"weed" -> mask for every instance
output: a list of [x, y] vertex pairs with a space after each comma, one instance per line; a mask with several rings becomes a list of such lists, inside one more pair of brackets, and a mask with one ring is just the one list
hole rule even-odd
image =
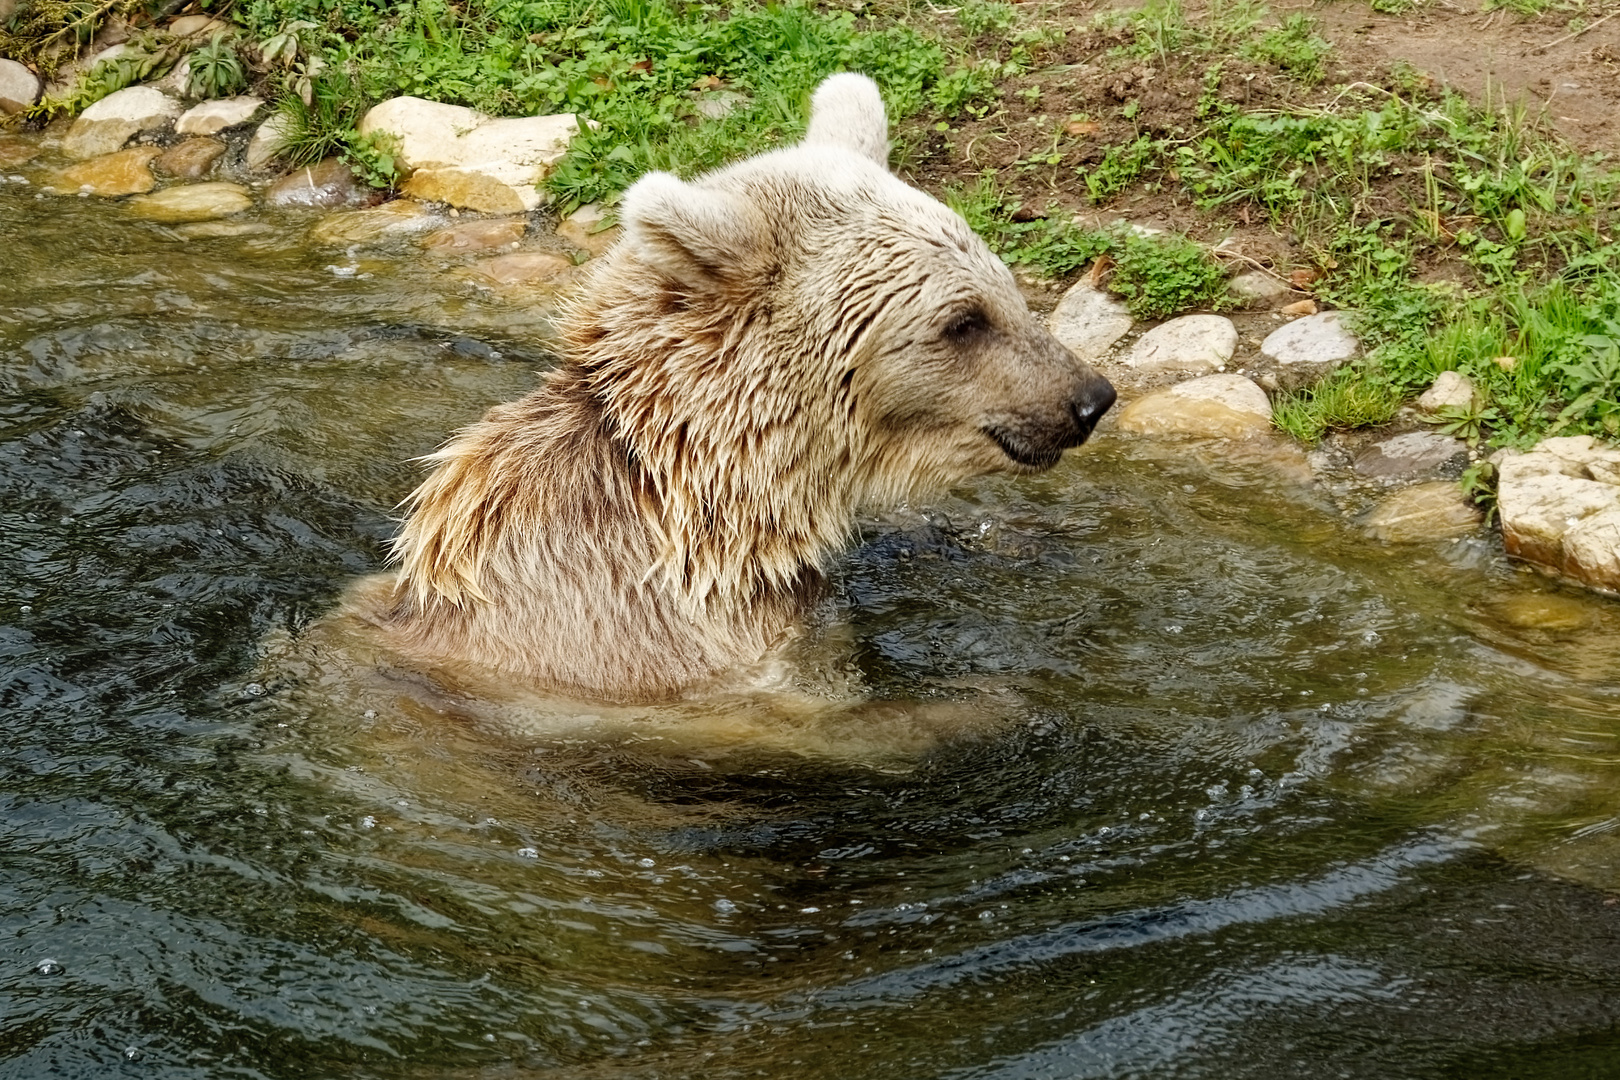
[[213, 98], [228, 95], [246, 87], [246, 80], [243, 66], [235, 50], [228, 42], [223, 33], [215, 33], [210, 42], [202, 46], [191, 54], [187, 91], [192, 97]]
[[1203, 246], [1182, 238], [1128, 234], [1112, 253], [1117, 265], [1108, 287], [1124, 299], [1133, 316], [1138, 319], [1164, 318], [1195, 308], [1212, 308], [1222, 305], [1226, 291], [1226, 273]]
[[1271, 63], [1309, 86], [1321, 82], [1325, 74], [1325, 59], [1331, 48], [1328, 42], [1315, 33], [1316, 21], [1301, 13], [1290, 14], [1279, 26], [1266, 31], [1257, 38], [1243, 46], [1241, 54], [1249, 58]]
[[1315, 443], [1328, 431], [1381, 424], [1392, 418], [1405, 398], [1400, 390], [1376, 378], [1366, 368], [1350, 367], [1331, 374], [1312, 387], [1280, 395], [1273, 403], [1273, 422], [1278, 428], [1304, 442]]
[[1101, 162], [1080, 173], [1092, 203], [1102, 203], [1120, 194], [1159, 166], [1165, 147], [1164, 142], [1144, 135], [1130, 143], [1113, 146], [1106, 153]]

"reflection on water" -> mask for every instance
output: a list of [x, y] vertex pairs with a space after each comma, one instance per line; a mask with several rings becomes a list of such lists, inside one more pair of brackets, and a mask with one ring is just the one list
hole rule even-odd
[[799, 663], [865, 695], [787, 711], [756, 697], [641, 716], [496, 714], [395, 678], [353, 678], [296, 637], [354, 576], [377, 569], [416, 456], [495, 400], [523, 392], [544, 365], [544, 309], [479, 291], [412, 247], [357, 258], [303, 248], [291, 217], [269, 234], [188, 242], [83, 199], [39, 200], [18, 185], [0, 188], [0, 646], [0, 1074], [310, 1077], [795, 1076], [1193, 1077], [1602, 1076], [1620, 1059], [1620, 908], [1620, 607], [1512, 570], [1486, 538], [1408, 550], [1367, 545], [1285, 456], [1103, 438], [1045, 478], [988, 482], [866, 523]]

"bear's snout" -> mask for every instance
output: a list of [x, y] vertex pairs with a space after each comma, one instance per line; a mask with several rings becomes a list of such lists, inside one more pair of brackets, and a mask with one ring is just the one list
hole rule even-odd
[[1076, 430], [1075, 438], [1067, 445], [1076, 446], [1084, 443], [1102, 417], [1115, 402], [1117, 397], [1115, 389], [1109, 380], [1093, 371], [1088, 371], [1077, 385], [1069, 403], [1069, 410], [1074, 421]]

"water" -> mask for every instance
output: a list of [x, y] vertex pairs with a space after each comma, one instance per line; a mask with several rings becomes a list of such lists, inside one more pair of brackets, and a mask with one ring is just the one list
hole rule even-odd
[[[33, 187], [0, 186], [0, 748], [0, 1076], [330, 1077], [1563, 1077], [1620, 1075], [1620, 607], [1514, 570], [1483, 539], [1401, 550], [1375, 547], [1281, 455], [1105, 437], [1036, 481], [983, 481], [932, 504], [871, 519], [838, 565], [816, 649], [866, 687], [869, 708], [768, 738], [717, 739], [721, 720], [755, 731], [776, 721], [744, 700], [718, 707], [698, 734], [667, 713], [532, 732], [439, 707], [298, 657], [296, 637], [355, 576], [378, 568], [417, 455], [548, 366], [542, 308], [475, 287], [408, 245], [357, 254], [306, 249], [299, 218], [268, 218], [274, 233], [188, 242], [93, 199], [35, 200]], [[956, 702], [977, 719], [942, 737], [934, 719]]]

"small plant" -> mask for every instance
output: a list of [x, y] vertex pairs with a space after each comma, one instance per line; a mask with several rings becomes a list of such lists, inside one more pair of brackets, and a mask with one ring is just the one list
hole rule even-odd
[[1301, 13], [1290, 14], [1279, 26], [1266, 31], [1243, 47], [1242, 54], [1248, 57], [1270, 63], [1291, 74], [1302, 82], [1312, 85], [1322, 81], [1325, 75], [1325, 59], [1331, 48], [1330, 43], [1315, 33], [1316, 22], [1308, 16]]
[[363, 137], [355, 135], [349, 139], [343, 157], [354, 170], [356, 175], [371, 187], [392, 190], [398, 185], [402, 175], [398, 165], [401, 149], [398, 139], [389, 132], [377, 131]]
[[234, 48], [228, 42], [224, 34], [220, 32], [214, 34], [211, 40], [191, 54], [187, 93], [194, 97], [211, 98], [226, 96], [245, 87], [246, 81], [243, 66]]
[[1440, 434], [1462, 439], [1472, 446], [1479, 444], [1487, 426], [1501, 423], [1503, 417], [1498, 409], [1479, 403], [1471, 403], [1467, 405], [1440, 407], [1428, 421], [1437, 425]]
[[1157, 168], [1164, 150], [1164, 142], [1143, 135], [1130, 143], [1113, 146], [1106, 153], [1102, 161], [1081, 174], [1092, 203], [1102, 203], [1116, 196], [1137, 182], [1149, 172]]
[[277, 152], [286, 163], [294, 167], [308, 166], [346, 151], [358, 138], [354, 129], [368, 103], [355, 87], [334, 70], [312, 81], [310, 101], [290, 89], [282, 94], [275, 105], [282, 136]]
[[966, 33], [975, 37], [988, 32], [1004, 35], [1016, 22], [1016, 11], [1012, 4], [999, 2], [995, 0], [969, 0], [957, 11], [957, 20]]
[[1391, 420], [1405, 398], [1401, 391], [1357, 368], [1345, 368], [1328, 376], [1314, 386], [1281, 395], [1273, 402], [1273, 424], [1281, 430], [1306, 443], [1316, 443], [1327, 431], [1379, 425]]
[[1116, 267], [1108, 287], [1124, 299], [1133, 316], [1138, 319], [1165, 318], [1191, 309], [1220, 307], [1225, 299], [1226, 273], [1202, 246], [1184, 238], [1128, 235], [1114, 253]]
[[308, 53], [311, 32], [317, 30], [317, 24], [308, 20], [294, 20], [282, 25], [277, 32], [260, 44], [259, 49], [264, 62], [267, 66], [291, 69], [301, 53]]
[[1467, 498], [1485, 512], [1487, 526], [1494, 521], [1498, 513], [1498, 469], [1490, 460], [1480, 460], [1465, 469], [1459, 479], [1459, 485]]

